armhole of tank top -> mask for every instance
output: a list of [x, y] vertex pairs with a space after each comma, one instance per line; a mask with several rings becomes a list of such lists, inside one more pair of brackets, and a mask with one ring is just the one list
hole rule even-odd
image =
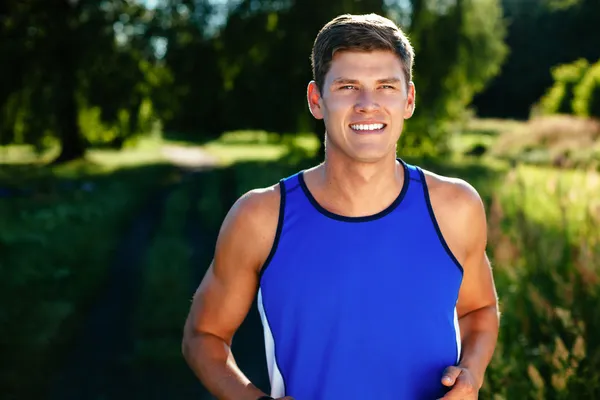
[[426, 203], [430, 219], [434, 227], [440, 242], [449, 257], [457, 267], [461, 273], [461, 275], [464, 275], [464, 271], [463, 267], [454, 254], [450, 249], [442, 233], [440, 228], [431, 203], [430, 197], [425, 175], [421, 168], [417, 167], [417, 170], [420, 176], [425, 198]]
[[272, 247], [260, 271], [259, 276], [259, 285], [266, 270], [270, 264], [272, 259], [276, 252], [279, 242], [281, 234], [283, 227], [285, 211], [286, 195], [286, 190], [285, 185], [283, 180], [279, 181], [280, 195], [280, 200], [278, 220], [276, 231]]

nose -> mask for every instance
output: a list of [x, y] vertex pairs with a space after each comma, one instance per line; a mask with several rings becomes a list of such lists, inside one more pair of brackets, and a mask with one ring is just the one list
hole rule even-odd
[[368, 113], [379, 109], [380, 107], [374, 95], [371, 91], [365, 90], [361, 90], [357, 98], [355, 106], [355, 111], [359, 113]]

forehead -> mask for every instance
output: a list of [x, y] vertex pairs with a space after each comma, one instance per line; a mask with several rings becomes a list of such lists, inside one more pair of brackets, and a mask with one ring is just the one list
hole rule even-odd
[[396, 77], [403, 80], [403, 67], [401, 62], [397, 55], [389, 51], [374, 51], [370, 52], [358, 51], [341, 51], [334, 54], [329, 71], [325, 78], [326, 85], [336, 79], [343, 78], [359, 80], [375, 80], [385, 78]]

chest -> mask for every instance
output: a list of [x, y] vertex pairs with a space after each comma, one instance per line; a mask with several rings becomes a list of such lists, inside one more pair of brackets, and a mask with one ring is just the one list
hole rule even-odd
[[425, 228], [416, 227], [409, 230], [361, 226], [342, 229], [310, 236], [295, 237], [291, 234], [282, 239], [276, 255], [261, 281], [264, 294], [277, 299], [277, 305], [283, 310], [294, 310], [300, 312], [318, 309], [335, 315], [346, 310], [375, 308], [384, 304], [395, 309], [406, 309], [407, 313], [431, 312], [432, 304], [445, 313], [454, 308], [462, 278], [461, 274], [434, 235]]

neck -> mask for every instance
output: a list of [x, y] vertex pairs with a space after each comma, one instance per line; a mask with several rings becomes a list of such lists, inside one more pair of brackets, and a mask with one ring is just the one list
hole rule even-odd
[[320, 177], [322, 187], [328, 198], [332, 200], [337, 206], [342, 207], [352, 214], [369, 214], [378, 212], [393, 202], [398, 195], [403, 184], [404, 176], [402, 168], [398, 168], [395, 153], [391, 153], [382, 159], [375, 162], [358, 162], [338, 153], [333, 152], [326, 155], [326, 159], [322, 166]]

